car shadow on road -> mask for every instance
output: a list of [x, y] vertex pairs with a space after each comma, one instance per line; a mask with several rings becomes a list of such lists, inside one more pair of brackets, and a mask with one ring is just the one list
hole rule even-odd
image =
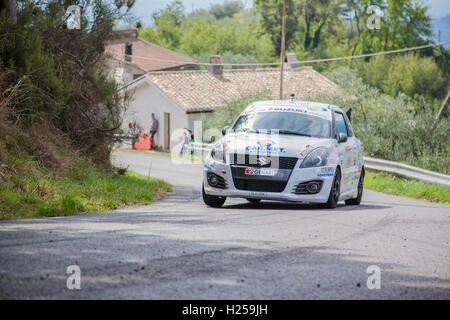
[[337, 208], [331, 209], [324, 208], [317, 204], [303, 204], [283, 202], [265, 201], [261, 201], [260, 203], [252, 204], [254, 203], [245, 202], [237, 204], [226, 204], [221, 208], [228, 209], [238, 209], [273, 210], [307, 210], [328, 211], [332, 210], [341, 211], [350, 211], [377, 210], [381, 210], [391, 208], [391, 206], [384, 205], [370, 204], [362, 204], [358, 206], [352, 205], [338, 204]]

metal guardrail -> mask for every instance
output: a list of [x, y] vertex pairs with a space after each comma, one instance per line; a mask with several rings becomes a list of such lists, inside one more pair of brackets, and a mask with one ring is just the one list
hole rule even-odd
[[[386, 172], [394, 174], [405, 178], [414, 179], [430, 183], [434, 183], [439, 184], [450, 186], [450, 176], [423, 169], [409, 165], [397, 162], [379, 159], [368, 157], [364, 157], [365, 163], [365, 168], [372, 170]], [[192, 143], [192, 147], [194, 151], [199, 153], [210, 149], [213, 146], [209, 144], [196, 143]]]
[[384, 160], [368, 157], [364, 157], [365, 163], [365, 168], [373, 170], [386, 172], [390, 173], [407, 178], [414, 179], [431, 183], [435, 183], [450, 186], [450, 176], [419, 168], [405, 164], [391, 161]]

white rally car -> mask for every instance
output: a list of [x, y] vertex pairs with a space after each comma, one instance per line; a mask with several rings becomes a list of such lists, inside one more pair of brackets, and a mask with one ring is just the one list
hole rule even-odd
[[241, 113], [231, 127], [225, 127], [223, 131], [224, 136], [214, 144], [204, 163], [204, 175], [202, 191], [204, 203], [215, 208], [223, 205], [227, 197], [239, 197], [255, 203], [262, 199], [308, 203], [318, 203], [330, 208], [336, 208], [338, 201], [345, 200], [346, 204], [359, 205], [362, 198], [364, 174], [364, 162], [360, 141], [355, 137], [345, 112], [339, 107], [321, 103], [297, 101], [292, 100], [262, 101], [254, 102]]

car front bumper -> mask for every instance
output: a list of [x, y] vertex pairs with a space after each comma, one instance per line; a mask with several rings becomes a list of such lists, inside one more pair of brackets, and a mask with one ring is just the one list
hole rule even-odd
[[[308, 168], [298, 168], [298, 165], [293, 169], [285, 187], [282, 192], [253, 191], [237, 189], [234, 183], [231, 166], [220, 162], [204, 164], [203, 176], [204, 180], [204, 189], [206, 194], [218, 196], [248, 198], [295, 202], [308, 203], [326, 203], [328, 200], [333, 180], [335, 170], [335, 166]], [[322, 186], [319, 193], [313, 194], [295, 194], [294, 190], [299, 183], [307, 182], [314, 180], [322, 180]], [[211, 172], [225, 179], [227, 186], [225, 189], [217, 188], [210, 186], [207, 179], [208, 172]], [[270, 177], [264, 177], [265, 180], [270, 180]]]

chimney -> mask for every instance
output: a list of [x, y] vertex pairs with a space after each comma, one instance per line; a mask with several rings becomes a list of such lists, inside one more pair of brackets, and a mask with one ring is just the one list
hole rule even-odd
[[[221, 76], [223, 73], [223, 65], [208, 65], [208, 71], [214, 75]], [[220, 55], [211, 55], [209, 58], [209, 63], [212, 64], [220, 64], [222, 63]]]
[[125, 47], [125, 60], [129, 62], [132, 62], [132, 43], [128, 42], [126, 42]]
[[286, 56], [287, 62], [289, 67], [291, 68], [295, 68], [299, 67], [299, 65], [298, 63], [294, 63], [297, 61], [295, 53], [287, 53]]

